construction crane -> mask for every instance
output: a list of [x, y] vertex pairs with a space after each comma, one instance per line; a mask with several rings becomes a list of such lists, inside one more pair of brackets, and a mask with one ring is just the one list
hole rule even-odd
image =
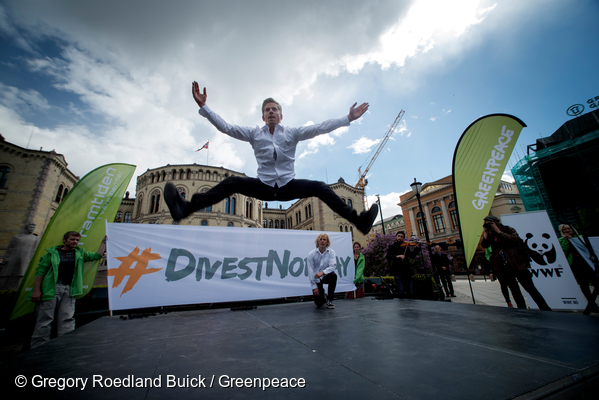
[[[386, 133], [383, 139], [376, 152], [372, 157], [366, 168], [362, 174], [361, 165], [358, 170], [359, 175], [359, 179], [355, 186], [357, 188], [364, 189], [364, 202], [365, 210], [369, 210], [365, 188], [368, 183], [366, 176], [375, 161], [382, 150], [386, 144], [389, 138], [396, 128], [403, 116], [405, 112], [402, 108], [395, 120]], [[372, 240], [372, 231], [369, 235], [369, 239]]]

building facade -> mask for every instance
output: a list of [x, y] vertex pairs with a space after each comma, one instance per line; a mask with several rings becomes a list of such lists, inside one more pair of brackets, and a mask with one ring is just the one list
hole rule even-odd
[[403, 216], [404, 215], [399, 214], [386, 218], [381, 222], [376, 223], [372, 228], [372, 233], [374, 234], [378, 233], [383, 234], [383, 225], [385, 234], [395, 234], [400, 231], [403, 231], [405, 234], [405, 224]]
[[0, 134], [0, 218], [2, 222], [0, 229], [0, 254], [3, 255], [12, 237], [23, 232], [27, 224], [35, 224], [34, 234], [41, 237], [48, 223], [61, 202], [79, 179], [67, 167], [67, 163], [64, 156], [53, 151], [30, 150], [8, 142]]

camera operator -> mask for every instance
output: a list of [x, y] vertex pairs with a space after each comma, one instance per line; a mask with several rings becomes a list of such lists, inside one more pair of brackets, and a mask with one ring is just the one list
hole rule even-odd
[[528, 253], [522, 240], [514, 228], [502, 225], [497, 217], [490, 215], [484, 218], [483, 233], [483, 238], [481, 244], [483, 248], [491, 247], [492, 251], [490, 259], [494, 269], [501, 271], [501, 275], [510, 289], [517, 304], [518, 308], [526, 308], [526, 304], [523, 296], [519, 288], [518, 283], [528, 292], [540, 310], [552, 311], [536, 288], [532, 280], [532, 274], [528, 269], [530, 266]]

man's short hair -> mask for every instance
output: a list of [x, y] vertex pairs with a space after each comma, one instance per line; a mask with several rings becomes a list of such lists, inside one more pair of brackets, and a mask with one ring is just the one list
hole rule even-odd
[[63, 237], [63, 240], [67, 240], [68, 238], [72, 236], [81, 237], [81, 236], [80, 232], [76, 231], [69, 231], [65, 233]]
[[404, 231], [398, 231], [397, 233], [396, 231], [396, 236], [400, 234], [402, 234], [404, 237], [405, 239], [406, 235]]
[[319, 245], [318, 242], [322, 237], [326, 237], [327, 241], [327, 248], [330, 247], [330, 240], [329, 236], [325, 233], [322, 233], [318, 235], [315, 241], [316, 246], [318, 249]]
[[280, 113], [282, 113], [282, 108], [280, 104], [275, 100], [273, 98], [269, 97], [263, 101], [262, 108], [262, 114], [264, 113], [264, 109], [267, 103], [274, 103], [277, 105], [277, 109], [278, 107]]
[[489, 221], [497, 223], [500, 223], [500, 219], [498, 217], [491, 215], [489, 215], [484, 218], [485, 221]]

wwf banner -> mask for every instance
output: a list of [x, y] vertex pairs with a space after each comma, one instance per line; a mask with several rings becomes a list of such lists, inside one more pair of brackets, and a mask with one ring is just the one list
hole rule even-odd
[[[77, 182], [61, 203], [52, 217], [46, 228], [18, 290], [18, 296], [11, 317], [13, 319], [35, 311], [35, 304], [30, 299], [33, 288], [37, 266], [41, 257], [46, 254], [46, 249], [55, 246], [63, 244], [62, 239], [64, 234], [69, 231], [77, 231], [82, 235], [78, 246], [90, 252], [96, 252], [105, 234], [105, 222], [114, 220], [122, 199], [132, 177], [136, 167], [129, 164], [107, 164], [90, 172]], [[92, 288], [100, 261], [86, 263], [84, 267], [83, 282], [83, 292], [79, 298], [88, 293]]]
[[[537, 211], [524, 213], [501, 215], [501, 224], [513, 227], [525, 243], [531, 259], [531, 269], [533, 281], [536, 287], [550, 307], [555, 310], [584, 310], [587, 302], [582, 294], [570, 268], [546, 211]], [[529, 308], [539, 309], [527, 292]]]
[[454, 193], [456, 200], [460, 232], [463, 241], [466, 265], [470, 265], [477, 248], [482, 232], [483, 218], [488, 215], [502, 176], [522, 129], [526, 126], [522, 121], [515, 117], [504, 114], [496, 114], [483, 117], [473, 122], [462, 135], [455, 149], [453, 163], [453, 171]]
[[[133, 309], [146, 307], [265, 299], [312, 295], [309, 279], [306, 260], [309, 252], [316, 248], [315, 239], [322, 232], [266, 229], [111, 223], [107, 225], [107, 265], [109, 306], [111, 310]], [[327, 232], [337, 257], [337, 291], [342, 292], [355, 290], [353, 282], [355, 271], [352, 253], [351, 233]]]

